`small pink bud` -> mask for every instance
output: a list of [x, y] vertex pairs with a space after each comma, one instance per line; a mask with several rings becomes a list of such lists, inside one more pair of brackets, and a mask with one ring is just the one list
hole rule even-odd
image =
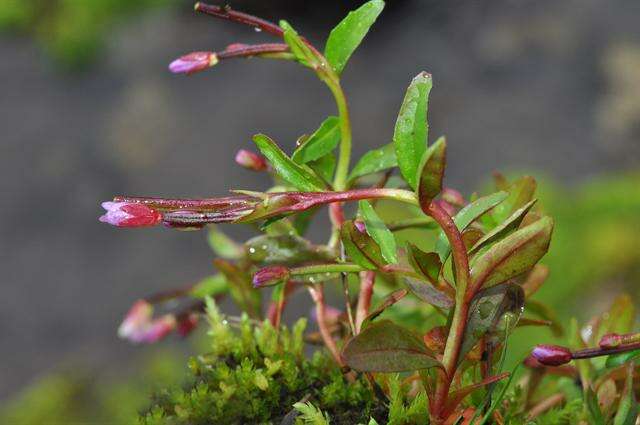
[[253, 286], [257, 288], [276, 285], [285, 282], [289, 279], [290, 274], [289, 269], [283, 266], [270, 266], [261, 269], [256, 272], [253, 277]]
[[366, 227], [365, 222], [359, 219], [356, 219], [353, 223], [357, 230], [361, 233], [365, 233], [366, 231]]
[[145, 205], [136, 203], [116, 202], [103, 202], [101, 205], [107, 212], [99, 218], [99, 221], [120, 227], [138, 227], [153, 226], [159, 223], [163, 216], [157, 211]]
[[129, 339], [134, 334], [147, 325], [151, 320], [153, 313], [153, 306], [148, 302], [144, 300], [139, 300], [135, 302], [126, 315], [118, 330], [118, 336], [125, 339]]
[[165, 337], [176, 328], [176, 320], [174, 316], [167, 314], [152, 321], [143, 329], [128, 339], [135, 343], [154, 343], [159, 341]]
[[177, 332], [181, 337], [185, 337], [191, 333], [197, 326], [199, 319], [198, 314], [194, 313], [190, 313], [182, 317], [178, 320], [177, 327]]
[[173, 73], [182, 73], [189, 74], [201, 71], [218, 63], [218, 58], [216, 54], [212, 52], [194, 52], [187, 55], [185, 55], [173, 61], [169, 66], [169, 70]]
[[244, 149], [240, 149], [237, 153], [235, 157], [236, 163], [245, 168], [255, 171], [263, 171], [267, 168], [267, 164], [265, 158], [253, 152]]
[[558, 366], [567, 363], [572, 360], [572, 353], [568, 348], [555, 345], [537, 345], [532, 352], [532, 356], [542, 364], [549, 366]]
[[607, 334], [602, 337], [599, 342], [599, 346], [604, 349], [609, 348], [613, 348], [618, 346], [622, 344], [622, 339], [621, 335], [613, 333], [611, 334]]

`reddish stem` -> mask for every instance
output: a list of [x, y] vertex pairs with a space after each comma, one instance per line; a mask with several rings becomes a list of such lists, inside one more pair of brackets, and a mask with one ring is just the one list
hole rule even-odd
[[344, 361], [341, 356], [329, 329], [326, 322], [326, 307], [324, 299], [324, 294], [322, 285], [317, 285], [308, 288], [308, 289], [316, 307], [316, 311], [318, 326], [321, 335], [325, 345], [340, 367], [344, 367], [345, 365]]
[[375, 271], [365, 271], [360, 273], [360, 288], [356, 312], [356, 319], [355, 323], [356, 333], [361, 332], [361, 326], [364, 320], [368, 315], [371, 303], [373, 292], [373, 288], [375, 280]]
[[248, 57], [260, 55], [274, 54], [288, 52], [289, 48], [286, 44], [280, 43], [264, 43], [266, 44], [246, 45], [239, 47], [228, 48], [223, 51], [214, 53], [218, 59], [228, 59], [242, 57]]
[[630, 344], [617, 346], [618, 347], [606, 348], [594, 347], [572, 352], [572, 359], [576, 360], [597, 357], [607, 355], [616, 354], [630, 351], [640, 349], [640, 342]]
[[194, 7], [196, 11], [225, 20], [251, 26], [277, 36], [282, 37], [283, 31], [279, 26], [274, 23], [268, 21], [251, 15], [236, 11], [227, 6], [223, 7], [198, 2]]

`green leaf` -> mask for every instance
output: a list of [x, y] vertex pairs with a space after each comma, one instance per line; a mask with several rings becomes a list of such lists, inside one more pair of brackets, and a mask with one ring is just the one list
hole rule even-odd
[[268, 160], [277, 174], [282, 178], [300, 190], [305, 191], [322, 191], [324, 185], [322, 181], [316, 176], [291, 160], [275, 143], [274, 141], [267, 136], [262, 134], [258, 134], [253, 137], [253, 141], [261, 152]]
[[307, 163], [308, 166], [321, 178], [328, 184], [332, 179], [335, 170], [336, 164], [336, 159], [334, 153], [330, 153], [314, 161]]
[[380, 247], [383, 258], [389, 263], [397, 263], [397, 248], [395, 238], [393, 234], [386, 226], [377, 214], [374, 209], [368, 201], [359, 201], [359, 211], [365, 223], [366, 231]]
[[407, 276], [405, 279], [407, 286], [416, 297], [423, 301], [446, 310], [450, 309], [454, 305], [454, 301], [446, 294], [440, 291], [427, 283]]
[[535, 193], [537, 184], [534, 178], [530, 176], [524, 176], [509, 185], [508, 191], [509, 195], [505, 201], [495, 208], [492, 212], [492, 216], [497, 223], [501, 223], [514, 213], [514, 212], [533, 200]]
[[244, 251], [246, 256], [252, 263], [262, 265], [295, 265], [315, 261], [324, 262], [333, 260], [334, 258], [328, 250], [320, 246], [315, 245], [303, 238], [292, 234], [283, 234], [279, 235], [261, 235], [248, 240], [245, 244]]
[[417, 185], [417, 174], [419, 165], [427, 146], [428, 132], [427, 111], [429, 94], [432, 87], [432, 80], [431, 75], [425, 72], [421, 72], [412, 81], [407, 90], [396, 122], [393, 139], [398, 164], [402, 175], [411, 188], [415, 189]]
[[363, 155], [353, 168], [347, 180], [352, 181], [362, 176], [379, 172], [391, 168], [398, 166], [394, 144], [390, 143], [378, 149], [372, 150]]
[[282, 20], [278, 23], [284, 32], [283, 35], [284, 42], [290, 47], [292, 53], [297, 60], [304, 65], [315, 68], [320, 64], [320, 59], [316, 53], [312, 50], [309, 47], [302, 39], [295, 30], [288, 22]]
[[617, 412], [614, 419], [613, 425], [634, 425], [638, 417], [639, 411], [633, 388], [633, 376], [634, 374], [633, 363], [631, 363], [626, 377], [626, 382], [624, 392], [620, 401]]
[[526, 215], [536, 202], [536, 200], [532, 200], [520, 208], [515, 211], [512, 215], [499, 225], [486, 234], [479, 240], [476, 243], [469, 251], [469, 255], [473, 254], [480, 250], [481, 248], [502, 238], [519, 227]]
[[636, 359], [640, 358], [640, 348], [639, 350], [635, 350], [627, 352], [612, 355], [608, 356], [605, 364], [606, 368], [615, 368], [620, 366], [632, 360], [636, 360]]
[[421, 207], [426, 214], [432, 200], [441, 192], [446, 162], [446, 141], [444, 137], [441, 137], [430, 147], [426, 150], [421, 160], [417, 177], [418, 186], [416, 192]]
[[196, 298], [204, 298], [208, 296], [213, 297], [226, 293], [229, 289], [226, 278], [221, 274], [215, 274], [217, 275], [210, 276], [200, 281], [189, 291], [189, 295]]
[[362, 322], [361, 329], [364, 329], [371, 324], [371, 322], [381, 315], [385, 310], [393, 305], [399, 301], [407, 295], [408, 291], [404, 289], [400, 289], [393, 292], [386, 296], [384, 300], [379, 304], [377, 308], [370, 313]]
[[599, 405], [597, 397], [593, 389], [589, 386], [585, 392], [585, 398], [586, 404], [592, 420], [593, 425], [605, 425], [605, 420]]
[[368, 233], [359, 231], [352, 220], [345, 222], [341, 229], [341, 238], [347, 255], [353, 262], [369, 270], [374, 270], [386, 264], [382, 255], [380, 247], [378, 245]]
[[208, 243], [213, 252], [219, 257], [227, 259], [238, 259], [243, 255], [242, 247], [218, 229], [218, 227], [214, 225], [210, 225], [208, 235]]
[[[459, 211], [453, 219], [459, 231], [465, 230], [469, 225], [481, 216], [504, 200], [509, 195], [505, 192], [498, 192], [479, 198], [466, 206]], [[449, 242], [445, 234], [441, 231], [436, 242], [435, 250], [444, 264], [451, 251]]]
[[472, 300], [469, 312], [469, 316], [459, 355], [458, 363], [462, 362], [465, 356], [486, 333], [491, 332], [496, 328], [505, 314], [510, 313], [517, 315], [515, 323], [521, 314], [524, 306], [524, 293], [521, 287], [515, 284], [507, 283], [488, 288], [478, 292]]
[[407, 243], [408, 251], [408, 258], [410, 263], [415, 270], [427, 278], [434, 285], [438, 283], [442, 264], [438, 255], [433, 252], [424, 252], [415, 245], [411, 243]]
[[491, 247], [477, 259], [471, 270], [471, 280], [473, 285], [489, 287], [517, 276], [532, 268], [544, 255], [548, 249], [553, 228], [553, 220], [548, 217], [544, 217], [539, 220], [513, 233]]
[[314, 133], [310, 136], [296, 149], [292, 155], [292, 160], [299, 164], [302, 164], [317, 160], [333, 151], [338, 144], [340, 139], [340, 134], [339, 121], [338, 117], [331, 116], [326, 119]]
[[241, 310], [246, 312], [252, 319], [262, 319], [261, 306], [261, 291], [254, 290], [252, 283], [252, 277], [248, 272], [237, 265], [229, 261], [218, 258], [214, 260], [214, 265], [225, 277], [229, 285], [230, 294], [234, 301]]
[[380, 0], [371, 0], [355, 10], [350, 12], [331, 32], [327, 41], [324, 54], [326, 58], [338, 75], [341, 74], [348, 60], [366, 35], [370, 28], [384, 8], [384, 1]]
[[343, 351], [343, 355], [348, 366], [355, 370], [365, 372], [400, 372], [420, 370], [436, 367], [443, 368], [440, 363], [427, 348], [421, 340], [410, 331], [387, 320], [383, 320], [370, 325], [363, 331], [348, 342]]

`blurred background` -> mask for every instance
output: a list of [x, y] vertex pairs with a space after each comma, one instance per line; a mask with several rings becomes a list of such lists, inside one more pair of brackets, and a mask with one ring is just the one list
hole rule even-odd
[[[251, 147], [251, 135], [263, 131], [291, 150], [298, 135], [314, 130], [326, 115], [335, 113], [329, 91], [310, 73], [291, 63], [261, 60], [226, 62], [213, 70], [189, 77], [169, 75], [167, 65], [173, 58], [194, 50], [220, 50], [229, 43], [269, 40], [270, 36], [193, 13], [191, 0], [1, 0], [0, 9], [0, 115], [1, 128], [0, 187], [4, 201], [0, 213], [0, 264], [3, 292], [0, 303], [0, 412], [15, 422], [42, 423], [41, 411], [60, 421], [96, 419], [118, 424], [143, 405], [153, 387], [179, 380], [193, 344], [172, 339], [154, 347], [134, 347], [116, 338], [117, 325], [133, 301], [151, 293], [197, 281], [213, 272], [204, 232], [186, 233], [154, 229], [120, 231], [98, 222], [101, 202], [118, 194], [191, 197], [223, 194], [229, 189], [265, 189], [264, 179], [235, 165], [232, 158], [240, 147]], [[356, 156], [390, 142], [396, 115], [409, 80], [422, 69], [435, 76], [429, 111], [432, 138], [446, 133], [450, 144], [447, 184], [468, 193], [486, 188], [493, 170], [530, 174], [540, 179], [541, 203], [558, 221], [548, 263], [552, 277], [539, 296], [557, 307], [558, 317], [586, 317], [604, 308], [616, 294], [627, 291], [637, 300], [640, 268], [640, 5], [637, 0], [516, 0], [478, 1], [390, 0], [384, 12], [346, 68], [343, 85], [351, 102]], [[285, 18], [320, 47], [329, 31], [345, 14], [363, 1], [244, 1], [227, 1], [232, 7], [275, 20]], [[234, 227], [231, 235], [248, 236]]]

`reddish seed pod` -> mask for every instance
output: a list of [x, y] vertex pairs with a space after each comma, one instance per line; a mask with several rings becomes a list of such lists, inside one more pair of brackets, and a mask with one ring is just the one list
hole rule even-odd
[[537, 345], [532, 352], [532, 356], [542, 364], [549, 366], [558, 366], [567, 363], [572, 360], [572, 352], [568, 348], [555, 345]]
[[260, 269], [256, 272], [253, 277], [253, 286], [257, 288], [276, 285], [280, 283], [286, 282], [289, 278], [290, 273], [288, 268], [281, 266], [271, 266]]
[[216, 54], [212, 52], [194, 52], [183, 56], [173, 61], [169, 66], [169, 70], [173, 73], [178, 74], [180, 73], [189, 74], [197, 72], [213, 66], [218, 63], [218, 58]]

